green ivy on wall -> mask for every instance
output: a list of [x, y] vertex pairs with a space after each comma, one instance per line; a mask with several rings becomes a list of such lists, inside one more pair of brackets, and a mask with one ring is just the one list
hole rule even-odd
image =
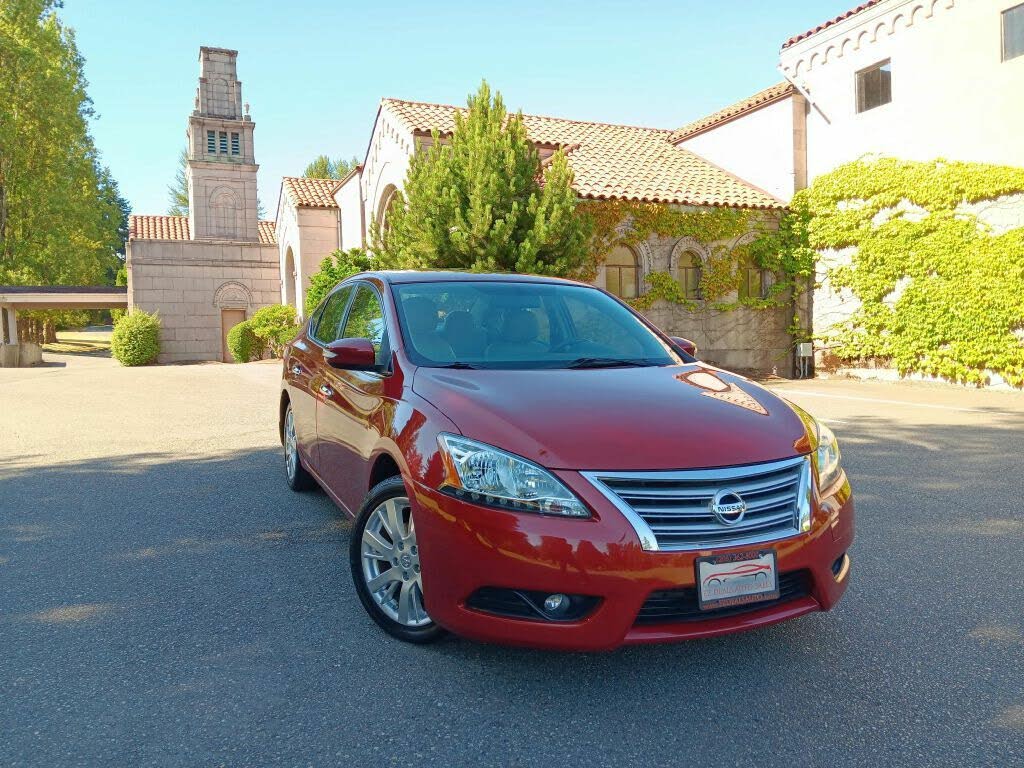
[[[705, 304], [687, 298], [675, 275], [662, 271], [646, 275], [648, 291], [631, 302], [640, 309], [649, 309], [658, 299], [674, 302], [693, 312], [703, 307], [727, 311], [742, 306], [760, 309], [778, 307], [795, 300], [813, 272], [813, 251], [806, 247], [806, 224], [802, 216], [786, 212], [781, 215], [752, 210], [725, 207], [685, 209], [656, 204], [622, 201], [596, 201], [580, 204], [583, 215], [589, 217], [594, 247], [592, 260], [580, 274], [581, 280], [593, 280], [601, 263], [610, 251], [618, 245], [635, 246], [653, 236], [672, 238], [692, 237], [705, 246], [709, 254], [702, 266], [700, 289]], [[764, 297], [741, 297], [733, 301], [722, 301], [723, 297], [739, 291], [743, 272], [748, 266], [773, 272], [775, 280]], [[735, 245], [736, 240], [749, 232], [755, 232], [752, 242]]]
[[987, 381], [986, 371], [994, 371], [1016, 387], [1024, 384], [1024, 227], [997, 235], [961, 206], [1024, 192], [1024, 169], [938, 160], [928, 163], [881, 159], [849, 163], [822, 177], [793, 198], [792, 214], [807, 223], [806, 244], [817, 250], [855, 248], [850, 265], [833, 268], [828, 276], [833, 289], [849, 288], [862, 304], [847, 321], [824, 335], [841, 360], [873, 358], [888, 361], [902, 373], [915, 372], [978, 385]]

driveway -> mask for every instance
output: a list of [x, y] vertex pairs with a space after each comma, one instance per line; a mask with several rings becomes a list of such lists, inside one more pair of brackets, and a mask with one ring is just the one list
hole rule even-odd
[[321, 493], [293, 495], [285, 487], [275, 424], [278, 366], [272, 363], [121, 368], [107, 358], [48, 355], [49, 368], [0, 371], [0, 766], [124, 765], [285, 766], [314, 765], [678, 766], [682, 765], [1007, 766], [1024, 760], [1024, 605], [1021, 564], [1024, 553], [1024, 395], [920, 385], [817, 381], [781, 384], [776, 389], [829, 422], [840, 438], [857, 497], [859, 518], [851, 589], [836, 611], [737, 636], [590, 655], [547, 653], [480, 645], [453, 638], [416, 648], [386, 639], [362, 611], [350, 583], [346, 558], [349, 524]]

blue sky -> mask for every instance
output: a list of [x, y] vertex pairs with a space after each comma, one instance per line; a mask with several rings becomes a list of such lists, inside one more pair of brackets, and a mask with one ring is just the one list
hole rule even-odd
[[260, 194], [269, 216], [274, 217], [281, 175], [299, 175], [308, 161], [320, 153], [363, 158], [379, 99], [386, 96], [458, 104], [486, 77], [512, 107], [529, 113], [666, 128], [676, 127], [778, 81], [777, 54], [782, 41], [850, 8], [855, 0], [729, 0], [716, 2], [573, 0], [542, 2], [346, 2], [178, 0], [66, 0], [60, 16], [76, 30], [98, 118], [92, 128], [97, 145], [136, 213], [164, 213], [197, 82], [200, 44], [239, 49], [239, 76], [256, 125], [255, 144], [260, 170]]

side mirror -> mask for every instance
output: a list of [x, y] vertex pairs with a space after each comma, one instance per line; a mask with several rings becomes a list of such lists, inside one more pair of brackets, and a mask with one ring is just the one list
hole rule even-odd
[[360, 338], [345, 338], [329, 343], [323, 354], [324, 359], [332, 368], [344, 370], [373, 370], [377, 369], [376, 358], [376, 353], [372, 343], [368, 339]]
[[692, 357], [697, 357], [697, 348], [694, 342], [684, 338], [674, 336], [669, 338], [674, 344]]

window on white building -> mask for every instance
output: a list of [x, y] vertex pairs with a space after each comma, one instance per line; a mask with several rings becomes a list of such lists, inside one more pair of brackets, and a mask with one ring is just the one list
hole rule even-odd
[[1024, 4], [1020, 4], [1002, 12], [1002, 60], [1006, 61], [1024, 55]]
[[887, 60], [871, 66], [856, 73], [856, 88], [857, 112], [861, 113], [891, 102], [892, 98], [891, 89], [891, 62]]

